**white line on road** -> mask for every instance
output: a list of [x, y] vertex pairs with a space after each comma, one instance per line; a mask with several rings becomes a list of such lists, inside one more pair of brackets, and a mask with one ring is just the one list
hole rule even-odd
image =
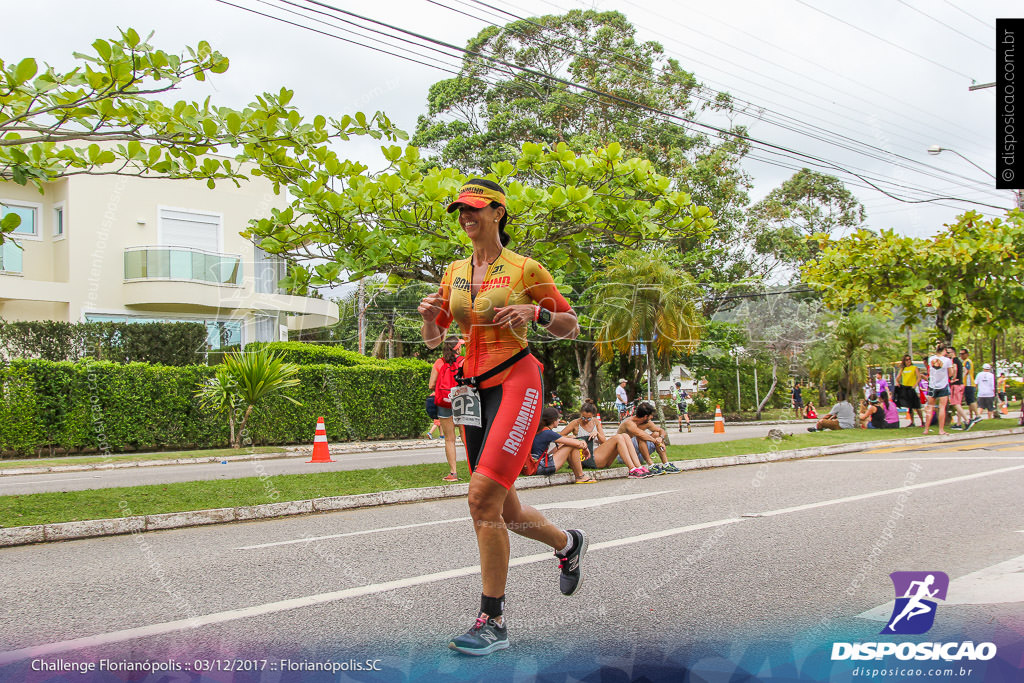
[[[479, 564], [440, 572], [373, 584], [210, 614], [195, 618], [178, 620], [23, 648], [0, 653], [0, 666], [23, 660], [185, 630], [338, 601], [472, 575], [479, 571]], [[765, 512], [765, 517], [793, 513], [811, 509], [966, 481], [1015, 471], [1024, 470], [1022, 465], [890, 489]], [[751, 518], [734, 517], [608, 541], [590, 544], [590, 551], [629, 545], [715, 527], [743, 522]], [[521, 566], [551, 559], [551, 552], [511, 559], [509, 566]]]
[[[395, 526], [320, 536], [306, 536], [301, 538], [234, 548], [236, 550], [248, 550], [310, 542], [338, 538], [362, 535], [435, 525], [459, 522], [470, 521], [471, 517], [459, 517], [449, 519]], [[637, 494], [633, 494], [600, 498], [533, 505], [537, 510], [554, 509], [582, 509], [669, 493], [677, 490], [666, 490]]]
[[[976, 605], [1017, 603], [1024, 602], [1024, 554], [1012, 559], [980, 570], [951, 581], [948, 588], [946, 600], [941, 604], [950, 605]], [[860, 618], [876, 621], [887, 621], [893, 610], [894, 600], [856, 615]]]
[[1011, 461], [1024, 459], [1024, 456], [948, 456], [948, 457], [928, 455], [911, 458], [853, 458], [841, 459], [837, 458], [819, 459], [818, 458], [810, 459], [806, 462], [829, 462], [852, 463], [899, 462], [920, 461], [924, 460], [930, 462], [960, 460], [996, 460]]

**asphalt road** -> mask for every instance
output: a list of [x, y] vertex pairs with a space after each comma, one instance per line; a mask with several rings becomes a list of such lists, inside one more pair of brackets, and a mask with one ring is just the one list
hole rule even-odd
[[[71, 472], [58, 472], [0, 477], [0, 495], [20, 495], [32, 493], [79, 490], [216, 479], [229, 479], [268, 475], [295, 474], [342, 470], [351, 470], [428, 463], [443, 463], [445, 458], [442, 444], [439, 439], [436, 445], [415, 449], [336, 454], [333, 463], [308, 463], [309, 456], [262, 460], [233, 461], [224, 463], [207, 463]], [[794, 431], [803, 425], [728, 425], [725, 434], [714, 434], [712, 425], [695, 426], [691, 433], [670, 431], [670, 439], [673, 444], [704, 443], [763, 436], [772, 428]], [[463, 450], [459, 444], [459, 459], [464, 460]]]
[[[512, 649], [478, 660], [447, 651], [447, 640], [471, 626], [480, 592], [477, 550], [463, 499], [5, 549], [0, 554], [5, 582], [0, 637], [0, 681], [25, 680], [37, 662], [152, 661], [191, 666], [237, 657], [267, 660], [262, 674], [215, 676], [208, 680], [530, 680], [547, 672], [549, 680], [679, 680], [684, 666], [695, 680], [727, 680], [739, 670], [787, 680], [851, 680], [850, 669], [861, 662], [831, 662], [828, 655], [836, 641], [877, 641], [891, 600], [890, 571], [945, 571], [953, 582], [928, 636], [902, 636], [911, 640], [998, 642], [1001, 656], [991, 662], [973, 662], [974, 675], [954, 680], [1002, 680], [999, 667], [1024, 663], [1024, 442], [1017, 436], [941, 445], [926, 451], [877, 448], [875, 452], [526, 491], [520, 495], [560, 525], [583, 528], [592, 538], [580, 593], [567, 599], [557, 592], [557, 563], [545, 546], [513, 536], [507, 608]], [[281, 672], [293, 662], [375, 661], [382, 671], [315, 676]]]

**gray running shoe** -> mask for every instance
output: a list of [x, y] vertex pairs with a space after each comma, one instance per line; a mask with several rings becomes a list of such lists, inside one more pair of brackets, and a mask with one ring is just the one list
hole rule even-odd
[[449, 648], [468, 655], [481, 656], [490, 654], [498, 650], [509, 648], [507, 633], [507, 627], [498, 625], [494, 620], [481, 615], [471, 629], [464, 634], [450, 641]]
[[574, 541], [572, 550], [564, 557], [556, 554], [560, 561], [559, 567], [561, 572], [559, 582], [560, 591], [564, 595], [569, 596], [574, 594], [582, 584], [581, 563], [586, 553], [588, 546], [588, 540], [584, 531], [572, 529], [565, 533], [571, 535]]
[[969, 430], [976, 424], [980, 421], [980, 418], [975, 418], [971, 420], [963, 427], [964, 432]]

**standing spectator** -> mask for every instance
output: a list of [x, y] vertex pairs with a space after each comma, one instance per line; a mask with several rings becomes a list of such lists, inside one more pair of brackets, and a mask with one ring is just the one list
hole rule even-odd
[[682, 433], [682, 423], [685, 418], [687, 427], [687, 431], [691, 432], [690, 418], [688, 414], [688, 403], [689, 395], [686, 391], [682, 389], [681, 382], [676, 381], [671, 391], [673, 400], [676, 405], [678, 413], [678, 430]]
[[977, 390], [973, 362], [969, 357], [969, 350], [966, 348], [961, 348], [960, 353], [960, 357], [963, 364], [964, 372], [963, 380], [964, 386], [964, 397], [963, 404], [968, 407], [969, 416], [973, 423], [980, 421], [980, 411], [977, 404]]
[[626, 384], [627, 382], [625, 378], [620, 378], [618, 381], [618, 385], [615, 390], [616, 398], [615, 406], [619, 414], [620, 421], [624, 418], [628, 403], [628, 396], [626, 392]]
[[889, 384], [885, 378], [882, 371], [878, 371], [876, 374], [876, 379], [874, 383], [874, 392], [879, 398], [883, 392], [888, 394], [890, 390]]
[[913, 362], [912, 358], [909, 354], [904, 356], [896, 377], [895, 397], [897, 405], [907, 409], [911, 427], [915, 426], [914, 417], [915, 410], [923, 426], [924, 418], [921, 409], [921, 403], [919, 393], [919, 373]]
[[951, 374], [949, 403], [953, 408], [959, 421], [959, 428], [963, 430], [969, 430], [974, 424], [962, 407], [965, 392], [964, 389], [964, 368], [963, 361], [957, 355], [955, 347], [951, 345], [947, 345], [945, 351], [946, 355], [951, 359], [955, 370]]
[[928, 435], [933, 413], [938, 410], [939, 435], [945, 435], [946, 406], [950, 396], [950, 381], [955, 372], [952, 362], [946, 351], [946, 346], [944, 342], [940, 342], [936, 348], [936, 354], [928, 358], [929, 377], [928, 384], [929, 388], [923, 428], [923, 434]]
[[838, 401], [832, 408], [829, 413], [820, 419], [815, 427], [809, 427], [808, 431], [854, 429], [856, 422], [856, 413], [853, 407], [846, 398], [845, 391], [840, 391], [838, 395]]
[[1000, 416], [995, 404], [995, 378], [991, 370], [991, 365], [988, 363], [984, 363], [982, 372], [977, 375], [976, 380], [978, 395], [978, 405], [980, 409], [986, 410], [988, 419], [998, 418]]
[[449, 394], [450, 390], [456, 385], [455, 377], [465, 358], [457, 355], [456, 351], [461, 341], [458, 337], [450, 336], [443, 342], [442, 355], [434, 363], [428, 383], [428, 387], [433, 394], [434, 402], [444, 441], [445, 453], [450, 471], [442, 480], [448, 482], [459, 482], [456, 466], [456, 433]]
[[804, 415], [804, 408], [802, 396], [801, 384], [799, 380], [795, 380], [792, 392], [792, 404], [795, 415], [798, 419], [803, 419]]
[[1007, 379], [1004, 372], [999, 375], [997, 382], [997, 393], [1000, 405], [999, 408], [1008, 408], [1006, 385]]
[[864, 399], [867, 400], [874, 391], [873, 383], [870, 374], [869, 375], [867, 381], [863, 384], [862, 389], [864, 395]]

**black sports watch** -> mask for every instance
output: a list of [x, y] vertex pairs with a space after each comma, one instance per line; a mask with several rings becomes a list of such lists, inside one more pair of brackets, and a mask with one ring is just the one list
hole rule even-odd
[[551, 324], [552, 320], [552, 312], [542, 307], [540, 307], [537, 318], [537, 322], [540, 326], [545, 328]]

